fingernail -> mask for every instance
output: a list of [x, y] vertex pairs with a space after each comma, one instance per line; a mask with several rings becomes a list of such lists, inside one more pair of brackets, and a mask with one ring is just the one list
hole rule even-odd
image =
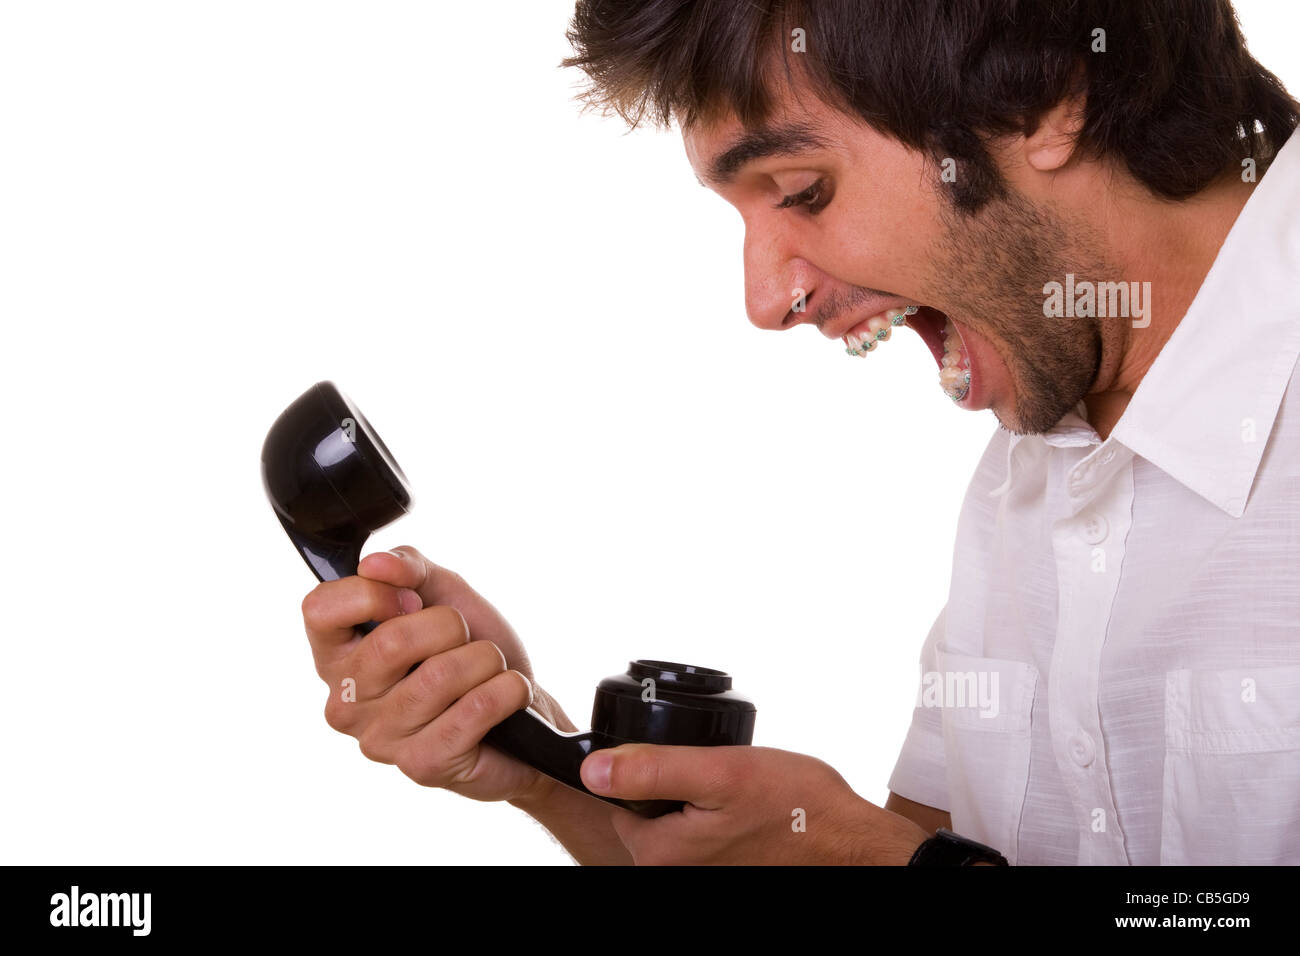
[[387, 553], [404, 560], [405, 556], [403, 552], [393, 549], [395, 550], [389, 550]]
[[398, 593], [400, 610], [404, 614], [410, 614], [423, 609], [423, 603], [418, 593], [410, 589], [400, 589]]
[[586, 758], [581, 767], [581, 776], [585, 785], [594, 792], [601, 793], [607, 792], [610, 788], [613, 757], [607, 754], [597, 752]]

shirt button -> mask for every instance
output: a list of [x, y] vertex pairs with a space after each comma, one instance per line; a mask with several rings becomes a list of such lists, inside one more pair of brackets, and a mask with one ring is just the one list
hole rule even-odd
[[1070, 757], [1079, 767], [1086, 767], [1092, 764], [1095, 757], [1095, 746], [1091, 737], [1087, 733], [1081, 732], [1072, 738], [1069, 744]]
[[1085, 541], [1091, 544], [1097, 544], [1104, 540], [1108, 533], [1108, 524], [1105, 518], [1097, 513], [1090, 513], [1085, 517], [1082, 527], [1082, 534]]
[[1108, 449], [1102, 456], [1100, 460], [1102, 464], [1107, 464], [1115, 457], [1115, 453], [1113, 449]]

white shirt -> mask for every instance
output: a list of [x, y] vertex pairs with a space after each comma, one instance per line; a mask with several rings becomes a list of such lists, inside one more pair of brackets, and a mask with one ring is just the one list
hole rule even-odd
[[998, 848], [1014, 864], [1300, 864], [1300, 320], [1300, 140], [1292, 136], [1255, 187], [1194, 300], [1105, 441], [1088, 425], [1083, 402], [1046, 435], [1016, 436], [998, 426], [969, 486], [958, 525], [949, 598], [922, 651], [923, 692], [888, 788], [901, 796], [950, 812], [955, 832]]

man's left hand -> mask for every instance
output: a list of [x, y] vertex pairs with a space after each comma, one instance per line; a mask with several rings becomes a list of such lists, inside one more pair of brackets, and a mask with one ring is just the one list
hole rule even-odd
[[595, 793], [631, 800], [685, 800], [684, 809], [650, 820], [627, 811], [614, 812], [613, 826], [638, 865], [758, 864], [904, 865], [929, 834], [913, 822], [858, 797], [835, 770], [817, 758], [776, 749], [745, 746], [691, 747], [627, 744], [589, 754], [581, 768], [583, 783]]

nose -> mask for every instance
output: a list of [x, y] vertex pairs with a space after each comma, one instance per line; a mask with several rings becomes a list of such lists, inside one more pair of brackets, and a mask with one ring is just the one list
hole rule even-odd
[[744, 246], [745, 301], [747, 314], [751, 323], [760, 329], [785, 330], [812, 320], [811, 300], [814, 292], [815, 271], [810, 264], [792, 253], [779, 231], [760, 229], [747, 221]]

